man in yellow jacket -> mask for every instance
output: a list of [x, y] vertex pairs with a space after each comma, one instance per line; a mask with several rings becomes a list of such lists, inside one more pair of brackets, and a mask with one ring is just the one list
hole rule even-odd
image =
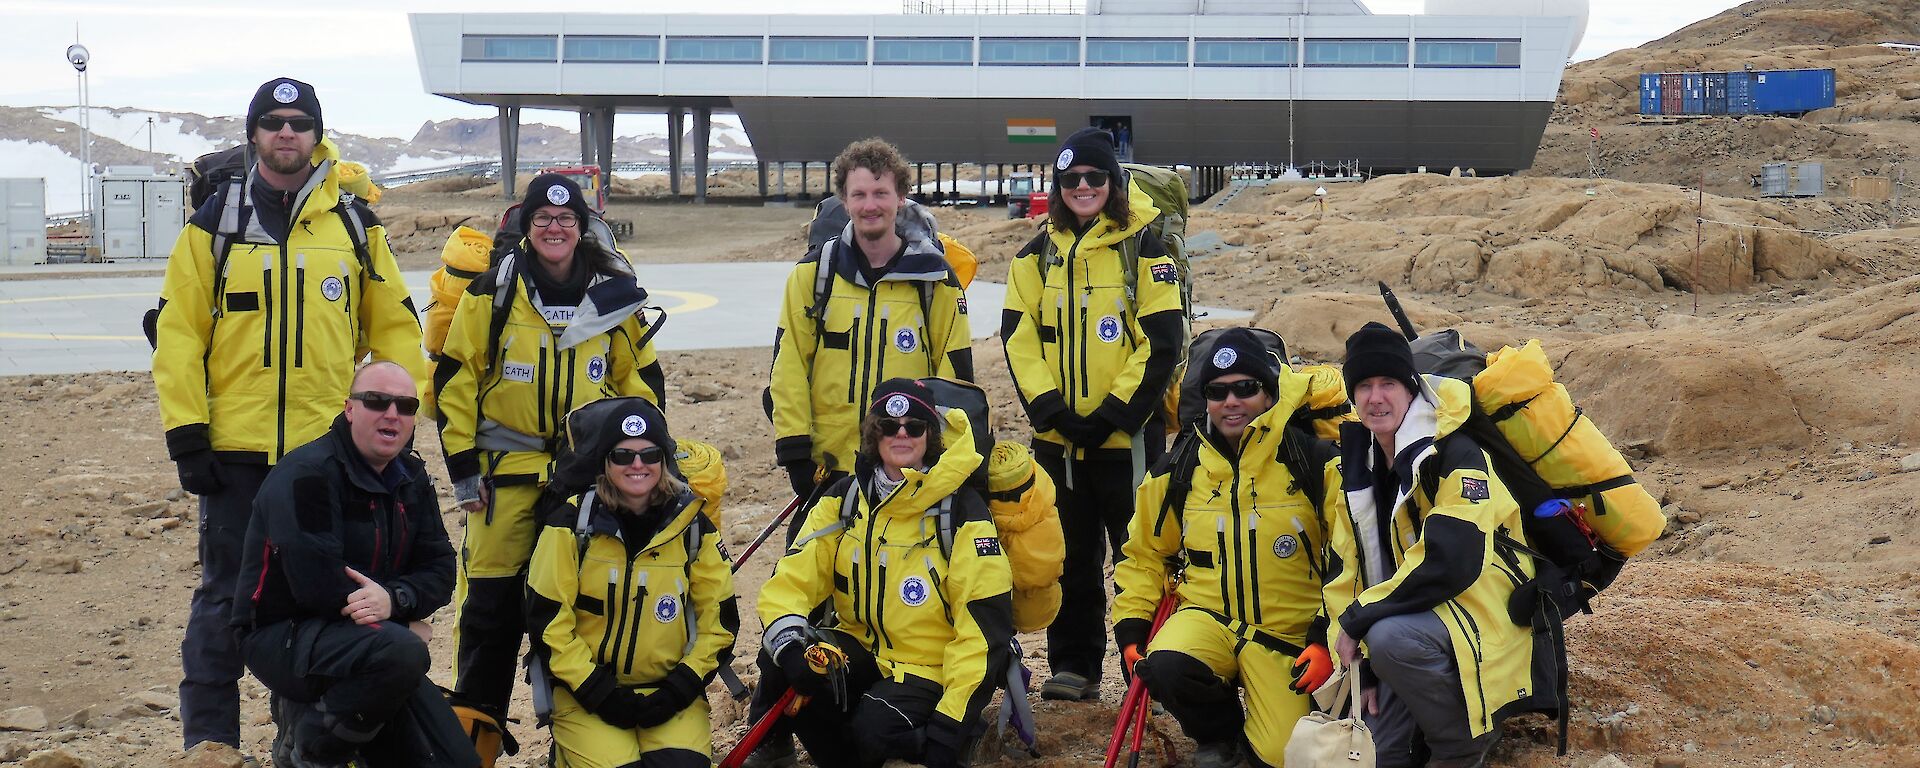
[[1177, 268], [1158, 239], [1142, 234], [1159, 212], [1143, 189], [1131, 185], [1117, 162], [1112, 136], [1095, 128], [1070, 135], [1056, 161], [1049, 223], [1010, 266], [1001, 334], [1011, 373], [1032, 426], [1035, 458], [1054, 480], [1067, 548], [1063, 580], [1063, 607], [1047, 633], [1048, 656], [1053, 676], [1041, 689], [1045, 698], [1077, 700], [1097, 697], [1106, 644], [1106, 586], [1103, 569], [1110, 549], [1118, 558], [1133, 504], [1133, 491], [1164, 446], [1164, 430], [1158, 410], [1179, 358], [1186, 325]]
[[221, 187], [191, 218], [170, 255], [155, 326], [154, 374], [170, 458], [176, 462], [183, 489], [200, 495], [200, 584], [194, 593], [182, 650], [181, 716], [185, 746], [210, 740], [238, 747], [240, 655], [225, 624], [253, 499], [270, 468], [291, 450], [325, 434], [348, 395], [356, 362], [367, 355], [400, 363], [418, 384], [426, 380], [421, 328], [380, 223], [365, 205], [340, 192], [337, 149], [323, 138], [320, 104], [311, 86], [286, 77], [261, 84], [248, 107], [246, 123], [255, 163], [243, 179]]
[[[899, 214], [908, 194], [908, 163], [895, 147], [876, 138], [851, 143], [833, 162], [834, 183], [851, 219], [844, 232], [801, 261], [789, 274], [777, 331], [770, 391], [777, 463], [787, 471], [794, 492], [803, 498], [850, 471], [859, 444], [858, 423], [870, 404], [868, 396], [878, 384], [892, 377], [920, 378], [934, 375], [972, 381], [971, 335], [964, 292], [941, 252], [929, 220], [908, 220]], [[801, 518], [797, 514], [787, 536], [790, 542]]]
[[1348, 338], [1343, 373], [1361, 423], [1342, 426], [1342, 485], [1349, 514], [1332, 523], [1331, 540], [1337, 558], [1326, 591], [1329, 615], [1337, 616], [1337, 653], [1349, 668], [1361, 662], [1364, 713], [1375, 738], [1379, 767], [1420, 766], [1418, 751], [1429, 754], [1428, 768], [1482, 766], [1503, 718], [1524, 711], [1557, 712], [1557, 688], [1550, 672], [1535, 670], [1536, 637], [1531, 623], [1517, 625], [1508, 606], [1516, 587], [1532, 578], [1534, 567], [1523, 551], [1522, 511], [1492, 467], [1487, 453], [1462, 429], [1472, 407], [1472, 387], [1463, 381], [1416, 373], [1407, 339], [1382, 324], [1370, 323]]
[[[1192, 453], [1178, 449], [1143, 483], [1115, 579], [1121, 590], [1113, 605], [1114, 635], [1127, 668], [1144, 656], [1137, 668], [1155, 701], [1162, 702], [1196, 744], [1196, 768], [1224, 768], [1241, 764], [1243, 738], [1261, 764], [1279, 766], [1295, 722], [1312, 708], [1309, 695], [1332, 673], [1321, 595], [1326, 525], [1321, 511], [1340, 509], [1336, 448], [1287, 422], [1306, 397], [1310, 377], [1288, 370], [1250, 332], [1235, 328], [1222, 334], [1210, 359], [1200, 361], [1207, 416]], [[1162, 599], [1179, 599], [1179, 606], [1148, 644], [1151, 618]], [[1297, 464], [1320, 472], [1308, 482], [1297, 480], [1282, 457], [1284, 451], [1298, 452]], [[1165, 596], [1170, 559], [1187, 563], [1173, 597]], [[1244, 710], [1236, 687], [1245, 691]]]

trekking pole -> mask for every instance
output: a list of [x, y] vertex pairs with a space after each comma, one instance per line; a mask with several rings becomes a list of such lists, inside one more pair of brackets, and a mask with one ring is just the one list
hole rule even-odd
[[[1120, 747], [1137, 720], [1140, 725], [1135, 731], [1131, 745], [1133, 753], [1130, 759], [1130, 764], [1137, 765], [1141, 740], [1137, 731], [1144, 729], [1145, 714], [1151, 707], [1150, 696], [1141, 677], [1137, 673], [1132, 675], [1105, 757], [1104, 768], [1113, 768], [1118, 758]], [[1149, 642], [1172, 613], [1178, 601], [1170, 583], [1154, 613], [1148, 636]]]
[[792, 501], [778, 514], [734, 560], [731, 571], [736, 573], [752, 554], [802, 505], [804, 499], [796, 495]]
[[720, 768], [739, 768], [766, 737], [780, 718], [786, 715], [788, 708], [796, 704], [797, 692], [790, 687], [780, 698], [775, 705], [756, 722], [745, 736], [728, 754], [720, 764]]
[[[739, 768], [766, 737], [781, 718], [795, 714], [808, 703], [809, 697], [799, 696], [796, 689], [789, 687], [770, 710], [752, 727], [748, 733], [727, 755], [719, 768]], [[814, 672], [831, 676], [835, 699], [843, 707], [846, 699], [845, 677], [848, 660], [844, 653], [829, 643], [820, 642], [807, 649], [804, 656]]]
[[1413, 324], [1404, 311], [1398, 299], [1385, 281], [1378, 281], [1378, 288], [1390, 312], [1396, 321], [1403, 335], [1410, 341], [1417, 340], [1418, 334]]

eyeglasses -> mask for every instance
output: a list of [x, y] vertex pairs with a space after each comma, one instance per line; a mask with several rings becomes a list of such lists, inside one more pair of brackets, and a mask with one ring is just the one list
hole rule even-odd
[[926, 434], [928, 427], [927, 422], [917, 419], [901, 419], [883, 418], [878, 421], [877, 425], [882, 436], [894, 436], [900, 429], [905, 429], [907, 436], [911, 438], [919, 438]]
[[314, 131], [318, 121], [312, 117], [285, 117], [273, 115], [263, 115], [256, 120], [258, 127], [270, 132], [276, 132], [289, 125], [297, 133], [304, 133]]
[[636, 458], [648, 465], [658, 465], [664, 460], [664, 450], [656, 445], [644, 448], [638, 449], [616, 448], [610, 451], [607, 458], [608, 462], [617, 466], [631, 466]]
[[1084, 179], [1088, 187], [1096, 189], [1105, 187], [1110, 179], [1110, 172], [1103, 170], [1091, 170], [1083, 172], [1064, 172], [1059, 174], [1058, 178], [1059, 186], [1063, 189], [1077, 188]]
[[545, 227], [555, 223], [564, 228], [575, 228], [579, 222], [578, 217], [572, 214], [551, 215], [544, 213], [536, 213], [531, 220], [532, 225], [536, 227]]
[[1230, 382], [1217, 382], [1205, 384], [1202, 389], [1205, 399], [1212, 401], [1225, 401], [1230, 394], [1239, 399], [1247, 399], [1262, 391], [1263, 387], [1260, 381], [1253, 379], [1243, 379]]
[[391, 407], [397, 407], [400, 416], [414, 416], [421, 404], [420, 398], [409, 396], [399, 396], [376, 392], [357, 392], [351, 394], [348, 398], [363, 403], [365, 407], [376, 413], [384, 413]]

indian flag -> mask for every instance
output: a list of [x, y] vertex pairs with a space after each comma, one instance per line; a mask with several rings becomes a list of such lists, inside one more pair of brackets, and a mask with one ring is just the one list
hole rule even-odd
[[1009, 119], [1006, 124], [1009, 143], [1026, 143], [1053, 144], [1057, 139], [1056, 125], [1053, 119]]

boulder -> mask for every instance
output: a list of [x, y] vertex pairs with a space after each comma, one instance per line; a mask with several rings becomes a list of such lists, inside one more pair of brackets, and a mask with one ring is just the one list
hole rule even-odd
[[21, 731], [34, 732], [46, 730], [50, 722], [42, 709], [32, 706], [23, 706], [0, 711], [0, 731]]

